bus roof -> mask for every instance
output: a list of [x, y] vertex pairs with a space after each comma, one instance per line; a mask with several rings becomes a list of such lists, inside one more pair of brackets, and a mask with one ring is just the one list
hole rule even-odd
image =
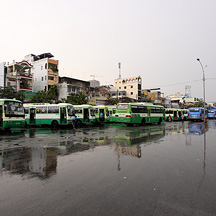
[[0, 102], [6, 101], [10, 101], [21, 102], [20, 100], [12, 99], [0, 99]]

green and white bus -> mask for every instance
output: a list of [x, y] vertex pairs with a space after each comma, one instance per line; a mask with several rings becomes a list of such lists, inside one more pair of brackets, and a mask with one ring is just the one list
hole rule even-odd
[[74, 108], [74, 112], [77, 118], [77, 123], [75, 123], [79, 126], [84, 125], [94, 125], [96, 123], [96, 119], [93, 107], [90, 105], [75, 105], [73, 106]]
[[115, 122], [115, 117], [116, 109], [116, 105], [107, 105], [108, 110], [109, 114], [109, 122]]
[[5, 130], [11, 129], [14, 128], [24, 128], [25, 126], [25, 118], [23, 106], [22, 102], [18, 100], [10, 99], [0, 99], [0, 129]]
[[73, 105], [72, 105], [68, 103], [62, 103], [58, 104], [24, 104], [25, 117], [25, 121], [27, 126], [48, 125], [55, 127], [66, 125], [72, 125], [72, 119], [74, 115]]
[[182, 113], [182, 109], [170, 108], [166, 108], [165, 111], [166, 115], [165, 113], [165, 120], [168, 121], [169, 121], [169, 116], [171, 116], [171, 121], [177, 121], [181, 120]]
[[118, 103], [117, 106], [115, 117], [116, 117], [115, 121], [120, 123], [124, 123], [128, 125], [131, 124], [138, 124], [143, 125], [151, 123], [156, 123], [160, 124], [164, 119], [164, 107], [159, 105], [154, 105], [150, 103]]
[[[109, 122], [109, 112], [107, 106], [103, 105], [96, 105], [98, 106], [93, 106], [96, 118], [96, 123]], [[100, 115], [102, 112], [102, 116], [100, 119]]]

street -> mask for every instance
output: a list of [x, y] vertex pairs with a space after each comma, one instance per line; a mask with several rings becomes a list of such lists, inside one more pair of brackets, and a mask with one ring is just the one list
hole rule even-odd
[[0, 134], [0, 203], [1, 215], [7, 216], [62, 215], [101, 215], [149, 215], [216, 215], [216, 156], [216, 141], [216, 120], [209, 120], [206, 126], [203, 122], [165, 122], [160, 125], [155, 125], [131, 127], [115, 124], [109, 124], [102, 127], [80, 128], [75, 130], [67, 129], [52, 130], [48, 128], [40, 128], [28, 129], [10, 134]]

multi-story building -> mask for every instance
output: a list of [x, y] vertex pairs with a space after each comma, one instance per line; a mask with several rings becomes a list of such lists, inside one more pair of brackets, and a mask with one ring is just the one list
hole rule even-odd
[[35, 92], [43, 90], [48, 91], [52, 85], [58, 86], [58, 80], [59, 76], [58, 67], [58, 60], [50, 59], [54, 57], [51, 53], [44, 53], [39, 55], [30, 54], [24, 57], [24, 59], [30, 63], [33, 67], [32, 68], [32, 72], [34, 75], [34, 80], [33, 91]]
[[0, 87], [5, 87], [5, 83], [7, 70], [6, 63], [5, 62], [1, 62], [0, 65]]
[[31, 70], [33, 66], [26, 61], [18, 62], [13, 61], [13, 63], [9, 64], [9, 63], [7, 64], [6, 69], [5, 81], [4, 86], [7, 87], [14, 86], [17, 92], [19, 91], [28, 92], [32, 92], [33, 86], [33, 75]]
[[126, 97], [130, 98], [136, 101], [141, 101], [141, 89], [142, 80], [140, 76], [136, 77], [128, 78], [123, 78], [115, 79], [114, 89], [116, 92], [121, 91], [125, 91], [126, 93]]
[[88, 94], [90, 87], [90, 82], [76, 79], [68, 77], [59, 77], [59, 99], [67, 98], [71, 93], [77, 93], [81, 91], [87, 94]]

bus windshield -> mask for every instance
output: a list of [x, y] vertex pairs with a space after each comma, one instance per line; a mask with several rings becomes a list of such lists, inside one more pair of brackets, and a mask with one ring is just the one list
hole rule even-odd
[[190, 109], [190, 112], [200, 112], [200, 109], [198, 108], [194, 108]]
[[20, 116], [24, 116], [24, 111], [23, 106], [21, 102], [11, 101], [6, 101], [4, 102], [5, 116], [8, 117], [13, 117]]

